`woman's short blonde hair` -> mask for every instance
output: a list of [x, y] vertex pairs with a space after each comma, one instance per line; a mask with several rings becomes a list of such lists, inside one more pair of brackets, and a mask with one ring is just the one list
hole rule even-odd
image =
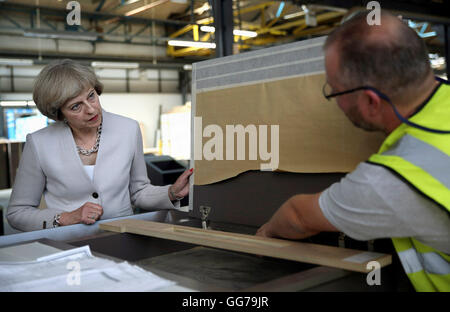
[[93, 87], [99, 96], [103, 90], [103, 86], [99, 81], [95, 73], [90, 67], [80, 64], [69, 59], [53, 61], [44, 67], [36, 79], [33, 90], [33, 99], [37, 107], [41, 113], [51, 119], [58, 121], [63, 119], [61, 111], [61, 107], [70, 100], [76, 97], [82, 92], [89, 88]]

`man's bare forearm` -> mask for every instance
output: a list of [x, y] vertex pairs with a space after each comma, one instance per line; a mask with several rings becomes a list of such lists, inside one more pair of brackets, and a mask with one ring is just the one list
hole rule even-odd
[[320, 208], [319, 203], [320, 192], [316, 194], [305, 194], [293, 196], [282, 205], [276, 212], [269, 221], [265, 224], [257, 231], [257, 236], [278, 237], [292, 239], [300, 239], [312, 236], [322, 231], [338, 231], [324, 216]]
[[[258, 230], [257, 235], [272, 237], [278, 237], [292, 239], [300, 239], [309, 237], [318, 233], [317, 231], [312, 231], [305, 226], [300, 207], [296, 204], [299, 199], [294, 196], [285, 202], [272, 217], [271, 219]], [[296, 196], [302, 196], [301, 194]]]

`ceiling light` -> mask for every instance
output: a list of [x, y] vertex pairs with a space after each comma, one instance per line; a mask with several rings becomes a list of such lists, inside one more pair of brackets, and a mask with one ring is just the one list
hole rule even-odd
[[215, 32], [215, 27], [213, 26], [204, 26], [206, 25], [200, 27], [200, 29], [201, 31], [206, 32], [211, 32], [211, 33]]
[[205, 12], [211, 9], [211, 8], [208, 2], [205, 2], [202, 6], [194, 10], [194, 14], [195, 13], [199, 15], [201, 15]]
[[32, 101], [0, 101], [0, 106], [5, 107], [25, 107], [36, 106], [34, 102]]
[[303, 11], [299, 11], [301, 12], [297, 12], [286, 15], [282, 18], [286, 19], [290, 19], [298, 17], [305, 15], [305, 12]]
[[33, 65], [33, 60], [29, 59], [14, 59], [4, 58], [0, 58], [0, 65], [20, 66], [29, 66]]
[[436, 69], [443, 68], [445, 64], [445, 58], [441, 56], [438, 55], [440, 54], [428, 54], [431, 65], [432, 68]]
[[168, 2], [170, 0], [158, 0], [160, 1], [153, 2], [149, 4], [139, 7], [133, 10], [129, 11], [124, 14], [126, 16], [131, 16], [142, 12], [150, 9], [164, 3]]
[[193, 41], [172, 40], [171, 40], [169, 40], [168, 43], [171, 46], [189, 47], [202, 48], [206, 48], [215, 49], [217, 44], [209, 42]]
[[[237, 36], [254, 37], [258, 36], [257, 32], [242, 30], [235, 29], [234, 31], [233, 29], [233, 34]], [[201, 26], [200, 29], [201, 31], [206, 32], [214, 33], [215, 31], [215, 27], [211, 26]]]
[[130, 69], [134, 69], [139, 68], [139, 63], [119, 62], [109, 62], [93, 61], [92, 63], [91, 61], [91, 66], [97, 68], [117, 68]]
[[240, 30], [233, 30], [233, 34], [237, 36], [252, 37], [256, 37], [257, 35], [257, 33], [252, 31]]
[[285, 6], [285, 2], [283, 1], [282, 1], [279, 6], [276, 14], [276, 18], [280, 17], [280, 16], [282, 13]]
[[190, 64], [185, 64], [184, 66], [183, 64], [183, 69], [187, 71], [193, 70], [192, 69], [192, 65]]

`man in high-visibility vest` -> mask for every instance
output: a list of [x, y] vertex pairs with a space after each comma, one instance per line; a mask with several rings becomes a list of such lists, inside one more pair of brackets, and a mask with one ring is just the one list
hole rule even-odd
[[448, 81], [435, 77], [431, 69], [425, 44], [417, 33], [396, 17], [382, 11], [380, 25], [369, 25], [366, 13], [361, 13], [342, 24], [328, 36], [324, 47], [327, 82], [324, 88], [324, 96], [328, 99], [334, 98], [341, 109], [356, 126], [369, 131], [381, 131], [386, 134], [386, 138], [379, 150], [340, 181], [318, 194], [293, 196], [282, 205], [267, 223], [258, 230], [257, 235], [295, 239], [305, 238], [323, 231], [340, 231], [357, 240], [369, 240], [379, 238], [391, 238], [406, 274], [417, 291], [450, 291], [450, 85]]

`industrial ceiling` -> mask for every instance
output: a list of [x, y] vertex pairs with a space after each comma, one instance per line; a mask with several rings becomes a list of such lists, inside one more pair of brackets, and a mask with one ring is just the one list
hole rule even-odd
[[[43, 0], [0, 0], [0, 57], [36, 57], [40, 60], [62, 57], [120, 61], [137, 61], [152, 64], [168, 64], [187, 63], [215, 56], [214, 46], [189, 46], [190, 42], [214, 44], [215, 40], [212, 0], [81, 0], [77, 1]], [[247, 51], [327, 34], [347, 16], [364, 7], [368, 1], [281, 1], [233, 0], [233, 21], [235, 30], [250, 31], [250, 33], [236, 33], [234, 37], [233, 53]], [[414, 23], [410, 25], [423, 34], [429, 45], [436, 46], [437, 51], [443, 50], [444, 42], [437, 40], [437, 35], [431, 35], [434, 30], [429, 22], [448, 24], [450, 19], [444, 15], [449, 4], [442, 0], [425, 1], [416, 0], [412, 1], [379, 1], [382, 6], [402, 15], [414, 17]], [[79, 4], [81, 16], [80, 25], [68, 25], [68, 15], [76, 8], [68, 2]], [[170, 40], [180, 41], [186, 46], [169, 45]]]

